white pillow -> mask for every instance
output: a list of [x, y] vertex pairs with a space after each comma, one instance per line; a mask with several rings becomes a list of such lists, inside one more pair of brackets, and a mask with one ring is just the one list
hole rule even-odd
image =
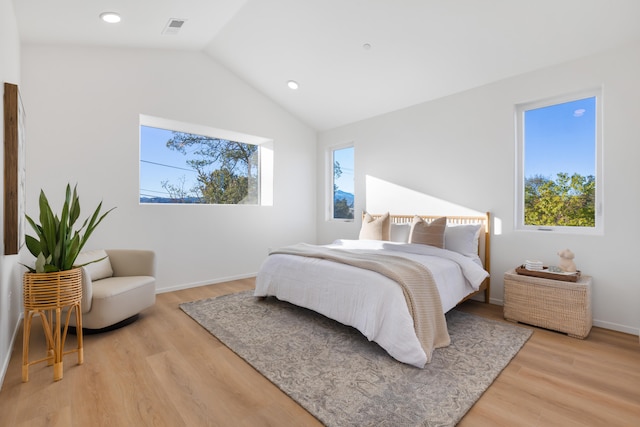
[[103, 258], [101, 261], [91, 263], [84, 266], [84, 267], [89, 274], [92, 281], [99, 280], [104, 278], [113, 277], [113, 270], [106, 252], [105, 250], [93, 250], [89, 251], [81, 252], [76, 259], [74, 265], [79, 266]]
[[404, 243], [408, 243], [411, 229], [411, 223], [405, 223], [401, 224], [391, 223], [390, 226], [390, 241], [395, 242]]
[[471, 224], [467, 225], [447, 226], [445, 230], [445, 249], [451, 250], [470, 257], [478, 257], [478, 244], [480, 232], [482, 225], [480, 224]]

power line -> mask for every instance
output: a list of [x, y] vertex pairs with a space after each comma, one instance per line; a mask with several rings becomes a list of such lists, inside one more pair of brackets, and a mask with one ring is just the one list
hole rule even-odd
[[[141, 187], [140, 191], [143, 196], [142, 192], [150, 193], [154, 193], [166, 195], [170, 194], [166, 191], [161, 191], [146, 189], [142, 189]], [[144, 195], [149, 196], [151, 196], [147, 194], [144, 194]]]
[[197, 173], [197, 171], [193, 169], [189, 169], [176, 166], [159, 163], [150, 161], [144, 160], [141, 159], [140, 162], [142, 163], [146, 163], [160, 166], [177, 169], [192, 172]]

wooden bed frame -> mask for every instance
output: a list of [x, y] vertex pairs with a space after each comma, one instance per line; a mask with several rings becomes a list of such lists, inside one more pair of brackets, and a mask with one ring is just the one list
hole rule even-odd
[[[448, 225], [462, 225], [483, 224], [484, 233], [480, 232], [478, 253], [485, 270], [491, 274], [490, 265], [490, 247], [491, 225], [491, 215], [488, 211], [485, 215], [473, 216], [459, 216], [437, 215], [418, 215], [425, 221], [429, 223], [436, 219], [446, 216]], [[479, 290], [462, 299], [459, 303], [461, 303], [483, 292], [484, 292], [484, 303], [490, 303], [490, 274], [480, 286]], [[390, 219], [391, 223], [400, 224], [411, 224], [415, 215], [390, 215]], [[375, 219], [380, 217], [385, 214], [372, 214], [368, 214]], [[365, 212], [362, 213], [364, 218]]]

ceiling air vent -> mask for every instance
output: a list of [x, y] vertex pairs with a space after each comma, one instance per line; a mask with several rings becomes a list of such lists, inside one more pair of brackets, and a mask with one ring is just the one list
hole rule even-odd
[[178, 33], [186, 21], [186, 19], [177, 19], [173, 18], [168, 21], [168, 22], [162, 32], [163, 35], [174, 35]]

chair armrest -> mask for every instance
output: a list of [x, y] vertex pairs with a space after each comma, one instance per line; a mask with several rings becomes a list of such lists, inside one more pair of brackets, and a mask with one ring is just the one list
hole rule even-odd
[[85, 267], [81, 267], [82, 269], [82, 292], [81, 307], [82, 313], [86, 313], [91, 310], [93, 293], [93, 287], [91, 278], [89, 273]]
[[116, 249], [106, 249], [113, 271], [113, 277], [138, 276], [148, 276], [155, 277], [156, 273], [156, 263], [155, 252], [150, 250]]

